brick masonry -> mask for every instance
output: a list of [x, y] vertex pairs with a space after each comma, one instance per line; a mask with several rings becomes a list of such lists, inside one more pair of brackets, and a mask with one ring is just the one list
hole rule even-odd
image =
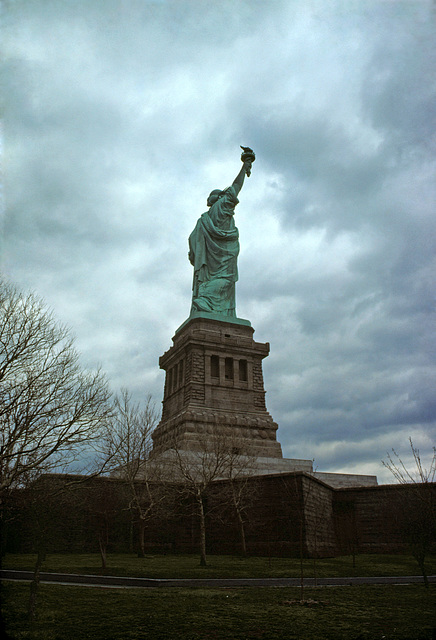
[[[374, 553], [410, 552], [413, 544], [425, 539], [429, 554], [436, 551], [435, 527], [436, 483], [424, 485], [384, 485], [368, 487], [334, 489], [308, 473], [299, 471], [290, 473], [244, 478], [236, 481], [244, 484], [243, 501], [243, 516], [248, 554], [252, 555], [275, 556], [295, 556], [324, 557], [349, 554], [351, 571], [351, 554]], [[98, 552], [97, 544], [95, 512], [96, 498], [107, 510], [111, 548], [128, 551], [131, 538], [131, 517], [125, 506], [127, 499], [125, 480], [116, 478], [73, 476], [58, 474], [48, 474], [37, 479], [36, 485], [49, 482], [51, 499], [43, 508], [50, 510], [50, 549], [55, 552]], [[192, 552], [197, 551], [200, 533], [195, 510], [190, 511], [185, 500], [181, 506], [179, 489], [172, 495], [171, 484], [163, 484], [168, 507], [157, 511], [154, 518], [147, 524], [146, 539], [150, 548]], [[207, 544], [209, 553], [241, 553], [241, 543], [238, 522], [232, 502], [229, 498], [229, 480], [218, 480], [211, 485], [205, 498], [207, 517]], [[27, 502], [21, 490], [12, 493], [8, 503], [16, 517], [7, 519], [6, 549], [11, 553], [33, 553], [35, 536], [29, 509], [34, 510], [37, 496], [46, 502], [47, 490], [31, 493], [32, 499]], [[58, 491], [63, 482], [68, 483], [69, 491]]]
[[[245, 519], [248, 551], [254, 555], [299, 555], [301, 550], [306, 557], [326, 557], [364, 553], [410, 552], [410, 544], [426, 538], [430, 552], [436, 550], [435, 526], [436, 482], [425, 485], [381, 485], [334, 489], [305, 471], [251, 478], [247, 480]], [[211, 521], [208, 531], [210, 550], [217, 553], [236, 552], [239, 544], [238, 526], [235, 516], [229, 510], [223, 526], [219, 516]], [[227, 481], [220, 481], [212, 488], [209, 500], [210, 514], [215, 513], [215, 501], [219, 502]]]
[[175, 439], [180, 450], [199, 450], [203, 437], [227, 437], [245, 454], [278, 459], [282, 458], [281, 447], [276, 438], [277, 425], [266, 409], [262, 362], [269, 352], [269, 343], [256, 343], [253, 339], [254, 331], [251, 326], [205, 318], [192, 318], [179, 329], [173, 338], [173, 346], [159, 359], [159, 366], [166, 371], [162, 414], [162, 418], [153, 435], [153, 455], [157, 455], [174, 446]]

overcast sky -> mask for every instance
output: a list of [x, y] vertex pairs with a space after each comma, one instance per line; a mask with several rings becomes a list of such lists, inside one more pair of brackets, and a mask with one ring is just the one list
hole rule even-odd
[[393, 446], [407, 457], [409, 435], [424, 454], [434, 444], [436, 408], [435, 285], [436, 8], [432, 1], [188, 0], [4, 0], [2, 17], [4, 42], [3, 89], [5, 98], [3, 171], [5, 187], [2, 241], [2, 271], [19, 288], [36, 291], [75, 335], [84, 366], [101, 365], [115, 391], [125, 385], [138, 400], [150, 392], [160, 404], [165, 374], [157, 368], [159, 356], [171, 346], [174, 333], [190, 314], [192, 270], [187, 258], [187, 240], [211, 190], [230, 185], [240, 168], [240, 143], [257, 152], [251, 177], [245, 182], [236, 211], [241, 247], [236, 315], [251, 320], [256, 340], [271, 343], [271, 354], [263, 363], [268, 410], [279, 425], [278, 437], [286, 457], [314, 459], [317, 470], [377, 474], [381, 483], [391, 480], [379, 462]]

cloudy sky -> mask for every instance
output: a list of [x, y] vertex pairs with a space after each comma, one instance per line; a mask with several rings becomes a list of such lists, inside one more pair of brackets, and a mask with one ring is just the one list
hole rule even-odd
[[22, 289], [36, 291], [75, 335], [84, 366], [103, 366], [114, 390], [126, 385], [138, 400], [150, 392], [160, 404], [164, 379], [157, 358], [170, 347], [175, 330], [189, 315], [192, 273], [187, 257], [187, 239], [212, 189], [229, 186], [240, 168], [240, 144], [252, 147], [257, 153], [252, 175], [245, 183], [236, 212], [241, 244], [237, 290], [237, 316], [251, 320], [258, 341], [271, 343], [271, 354], [264, 362], [268, 409], [277, 423], [284, 456], [313, 459], [319, 471], [375, 473], [383, 483], [390, 479], [379, 462], [393, 446], [407, 457], [409, 435], [424, 454], [434, 444], [436, 408], [436, 363], [434, 311], [435, 257], [436, 6], [427, 0], [312, 1], [308, 0], [6, 0], [2, 1], [4, 118], [2, 272]]

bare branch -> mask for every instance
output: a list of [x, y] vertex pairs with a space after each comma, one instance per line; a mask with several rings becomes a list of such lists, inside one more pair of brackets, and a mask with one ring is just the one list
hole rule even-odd
[[112, 474], [123, 481], [128, 491], [128, 508], [137, 519], [139, 526], [139, 541], [140, 555], [144, 557], [144, 535], [146, 524], [153, 516], [157, 507], [165, 498], [165, 487], [163, 483], [159, 483], [160, 477], [160, 469], [158, 465], [149, 463], [149, 457], [152, 446], [152, 433], [157, 424], [158, 416], [155, 406], [151, 396], [147, 396], [144, 407], [132, 402], [131, 395], [126, 389], [122, 389], [114, 402], [114, 414], [112, 420], [107, 426], [101, 442], [101, 455], [104, 460], [111, 459], [111, 464], [115, 467]]
[[382, 460], [382, 464], [390, 471], [397, 481], [401, 484], [431, 483], [435, 481], [436, 471], [436, 447], [433, 447], [430, 465], [428, 469], [423, 466], [420, 453], [418, 448], [414, 446], [411, 436], [409, 441], [415, 467], [413, 471], [407, 468], [405, 464], [396, 451], [392, 448], [392, 455], [387, 452], [387, 460]]
[[0, 495], [12, 487], [38, 475], [74, 461], [98, 436], [102, 427], [111, 416], [110, 394], [106, 379], [99, 371], [91, 373], [81, 371], [78, 354], [67, 329], [54, 321], [52, 314], [45, 309], [43, 303], [32, 294], [24, 295], [12, 286], [0, 281]]

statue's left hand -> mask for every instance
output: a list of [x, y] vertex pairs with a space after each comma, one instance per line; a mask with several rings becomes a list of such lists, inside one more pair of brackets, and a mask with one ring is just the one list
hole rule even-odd
[[248, 147], [244, 147], [240, 145], [243, 152], [241, 155], [241, 159], [243, 162], [246, 175], [249, 177], [251, 173], [252, 163], [253, 163], [255, 159], [255, 155], [252, 149]]

